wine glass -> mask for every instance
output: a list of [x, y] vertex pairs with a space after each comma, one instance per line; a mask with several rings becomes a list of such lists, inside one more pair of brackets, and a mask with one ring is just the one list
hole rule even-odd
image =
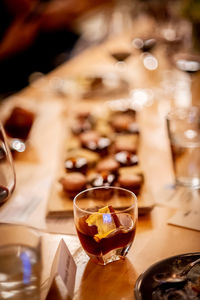
[[127, 66], [127, 60], [131, 55], [132, 54], [130, 49], [128, 49], [126, 45], [124, 46], [118, 46], [117, 48], [112, 46], [109, 50], [108, 48], [109, 55], [112, 59], [114, 61], [114, 65], [119, 71], [123, 71]]
[[80, 242], [83, 248], [92, 261], [98, 264], [103, 265], [122, 259], [126, 256], [133, 242], [135, 235], [138, 214], [137, 201], [135, 194], [128, 190], [117, 187], [102, 186], [102, 187], [93, 188], [83, 191], [76, 196], [74, 200], [74, 219], [77, 232]]
[[175, 106], [188, 106], [193, 102], [194, 86], [198, 85], [198, 74], [200, 70], [200, 57], [199, 53], [193, 46], [192, 30], [191, 23], [185, 20], [178, 19], [175, 21], [170, 23], [168, 27], [164, 32], [165, 33], [161, 41], [165, 44], [166, 48], [166, 57], [169, 63], [169, 66], [176, 75], [176, 79], [174, 83], [175, 89], [176, 91], [174, 95], [175, 99]]
[[185, 72], [191, 75], [196, 73], [200, 71], [200, 55], [195, 54], [187, 52], [183, 53], [176, 53], [173, 57], [173, 61], [176, 68], [183, 72]]
[[183, 52], [177, 53], [172, 56], [172, 60], [173, 68], [178, 71], [177, 72], [177, 79], [178, 79], [175, 86], [177, 91], [175, 95], [175, 104], [178, 106], [187, 106], [194, 105], [198, 105], [199, 93], [199, 84], [200, 62], [200, 55], [192, 52], [193, 51], [189, 51], [187, 52]]
[[10, 150], [8, 146], [6, 135], [2, 124], [0, 122], [0, 205], [7, 201], [7, 200], [10, 196], [15, 188], [16, 180], [15, 172], [13, 162], [12, 156]]
[[122, 51], [118, 50], [115, 50], [114, 52], [114, 49], [111, 53], [111, 55], [115, 60], [115, 61], [119, 62], [123, 62], [132, 54], [127, 50], [120, 50]]

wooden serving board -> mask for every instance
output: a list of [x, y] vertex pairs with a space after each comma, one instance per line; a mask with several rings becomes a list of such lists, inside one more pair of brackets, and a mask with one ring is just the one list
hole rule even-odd
[[[69, 133], [71, 124], [74, 120], [73, 116], [70, 123], [69, 119], [67, 124], [68, 130], [68, 135], [65, 140], [63, 146], [63, 158], [61, 158], [61, 162], [50, 192], [48, 202], [46, 215], [49, 217], [65, 217], [73, 215], [73, 199], [68, 196], [63, 190], [62, 186], [59, 180], [66, 172], [64, 166], [64, 161], [66, 157], [75, 156], [80, 153], [89, 160], [91, 164], [95, 164], [95, 161], [98, 161], [102, 159], [96, 152], [89, 151], [84, 149], [80, 147], [79, 142], [79, 137]], [[139, 164], [134, 166], [128, 167], [119, 167], [119, 173], [128, 172], [138, 174], [143, 174], [144, 178], [144, 183], [142, 187], [141, 191], [138, 197], [138, 207], [140, 215], [145, 214], [150, 212], [154, 206], [154, 201], [150, 190], [147, 186], [145, 180], [145, 175]], [[108, 136], [113, 134], [111, 129], [111, 132], [107, 123], [107, 122], [102, 121], [102, 115], [107, 116], [106, 112], [100, 112], [98, 107], [98, 118], [101, 114], [101, 120], [98, 124], [98, 130], [104, 133], [108, 133]], [[129, 134], [129, 139], [134, 142], [134, 136]], [[93, 107], [94, 115], [96, 112], [96, 107]], [[119, 137], [123, 139], [123, 135]], [[109, 109], [106, 107], [106, 111]], [[124, 135], [125, 139], [127, 137]]]
[[[73, 215], [73, 200], [67, 197], [59, 183], [60, 182], [56, 182], [53, 187], [51, 191], [48, 203], [47, 210], [47, 217], [68, 217]], [[150, 191], [149, 192], [145, 186], [140, 196], [136, 197], [138, 198], [138, 211], [139, 215], [143, 215], [148, 213], [152, 210], [154, 206], [154, 202], [151, 194]]]

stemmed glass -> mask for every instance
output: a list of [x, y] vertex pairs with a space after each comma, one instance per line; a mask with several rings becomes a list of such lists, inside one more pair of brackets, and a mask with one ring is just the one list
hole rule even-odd
[[[173, 33], [171, 39], [169, 39], [166, 47], [166, 55], [170, 65], [171, 65], [173, 71], [177, 74], [177, 78], [174, 84], [178, 89], [175, 97], [178, 97], [180, 93], [180, 99], [175, 99], [176, 104], [183, 106], [188, 106], [193, 102], [194, 86], [198, 85], [198, 78], [197, 74], [200, 70], [200, 56], [198, 51], [194, 48], [192, 34], [192, 30], [191, 25], [189, 22], [182, 20], [177, 20], [175, 23], [171, 23], [171, 27], [169, 31], [166, 31], [168, 37], [169, 32]], [[184, 100], [184, 95], [186, 95]]]
[[189, 74], [193, 74], [199, 71], [200, 71], [200, 56], [196, 54], [188, 53], [180, 53], [182, 54], [178, 54], [174, 55], [174, 63], [178, 70], [179, 69], [181, 71], [189, 73]]
[[188, 51], [186, 52], [178, 52], [172, 56], [172, 60], [173, 68], [174, 68], [178, 71], [177, 75], [178, 75], [176, 84], [176, 88], [177, 90], [176, 95], [175, 102], [177, 106], [188, 106], [192, 104], [193, 105], [198, 104], [199, 84], [200, 61], [200, 55], [192, 51]]
[[132, 54], [128, 51], [124, 50], [125, 51], [119, 51], [121, 50], [117, 51], [118, 50], [111, 52], [111, 56], [118, 62], [123, 62]]
[[104, 265], [124, 258], [128, 252], [133, 242], [135, 235], [138, 214], [137, 201], [135, 194], [128, 190], [116, 187], [104, 187], [92, 188], [79, 193], [74, 200], [74, 220], [78, 236], [82, 246], [85, 251], [92, 260], [98, 264]]
[[112, 59], [114, 62], [114, 66], [120, 71], [125, 70], [123, 69], [127, 67], [127, 60], [131, 55], [131, 49], [128, 49], [126, 45], [124, 46], [117, 47], [117, 48], [113, 46], [108, 49], [109, 55]]
[[12, 156], [10, 150], [8, 146], [6, 135], [2, 124], [0, 122], [0, 205], [7, 201], [7, 200], [10, 196], [15, 188], [16, 180], [15, 172], [13, 162]]

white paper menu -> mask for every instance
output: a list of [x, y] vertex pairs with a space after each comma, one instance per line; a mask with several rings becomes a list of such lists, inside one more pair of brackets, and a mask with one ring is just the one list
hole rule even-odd
[[53, 261], [50, 277], [49, 282], [49, 286], [47, 295], [46, 300], [51, 300], [55, 299], [60, 300], [72, 299], [73, 297], [74, 288], [75, 284], [76, 270], [77, 268], [73, 258], [66, 244], [63, 239], [60, 242]]

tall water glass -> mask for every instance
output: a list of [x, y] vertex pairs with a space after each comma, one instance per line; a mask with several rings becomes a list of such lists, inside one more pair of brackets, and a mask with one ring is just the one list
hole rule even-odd
[[177, 108], [171, 111], [167, 116], [167, 126], [169, 139], [171, 148], [172, 160], [175, 177], [176, 184], [192, 188], [200, 188], [200, 107], [193, 106], [188, 108]]
[[11, 300], [25, 300], [29, 299], [34, 300], [40, 300], [40, 289], [41, 263], [41, 251], [40, 246], [41, 246], [39, 234], [31, 228], [20, 225], [6, 224], [1, 223], [0, 226], [0, 300], [8, 299]]

